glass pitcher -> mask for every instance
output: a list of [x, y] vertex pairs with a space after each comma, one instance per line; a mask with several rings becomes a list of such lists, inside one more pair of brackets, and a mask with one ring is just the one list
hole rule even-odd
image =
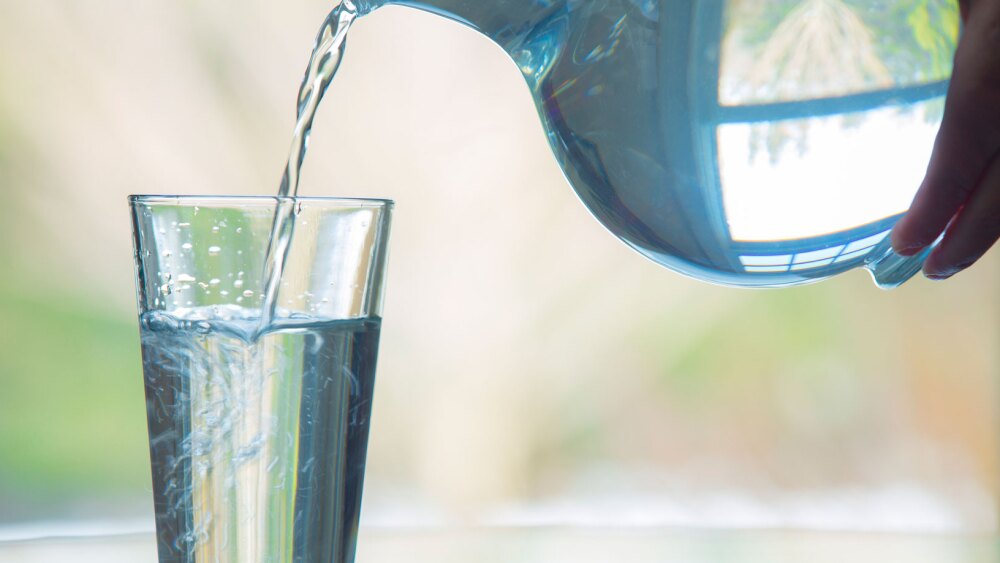
[[633, 249], [674, 271], [713, 283], [749, 287], [778, 287], [820, 280], [859, 266], [869, 270], [880, 287], [894, 287], [918, 272], [930, 249], [908, 259], [893, 253], [887, 234], [906, 210], [923, 176], [940, 120], [961, 22], [956, 0], [482, 0], [357, 0], [345, 3], [362, 16], [384, 5], [403, 5], [435, 13], [473, 27], [502, 47], [524, 74], [557, 159], [578, 196], [601, 223]]

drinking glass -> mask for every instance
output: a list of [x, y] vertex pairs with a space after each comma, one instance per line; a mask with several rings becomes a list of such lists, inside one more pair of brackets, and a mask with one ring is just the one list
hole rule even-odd
[[[129, 199], [132, 214], [138, 302], [159, 559], [160, 563], [351, 562], [354, 558], [380, 325], [391, 201], [323, 198], [134, 196]], [[272, 315], [265, 315], [265, 264], [277, 209], [291, 206], [294, 225]]]

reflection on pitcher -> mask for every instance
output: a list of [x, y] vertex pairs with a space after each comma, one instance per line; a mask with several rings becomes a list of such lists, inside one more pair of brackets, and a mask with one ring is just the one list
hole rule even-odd
[[881, 287], [894, 287], [918, 272], [930, 249], [908, 259], [893, 253], [887, 234], [908, 207], [922, 177], [940, 121], [960, 26], [959, 8], [954, 0], [877, 0], [703, 0], [511, 0], [487, 3], [478, 0], [347, 0], [334, 9], [318, 41], [311, 69], [338, 55], [321, 53], [324, 38], [344, 34], [354, 18], [386, 5], [404, 5], [436, 13], [474, 28], [501, 46], [524, 73], [555, 154], [573, 188], [597, 219], [614, 234], [638, 252], [675, 271], [713, 283], [753, 287], [785, 286], [823, 279], [856, 267], [867, 267]]

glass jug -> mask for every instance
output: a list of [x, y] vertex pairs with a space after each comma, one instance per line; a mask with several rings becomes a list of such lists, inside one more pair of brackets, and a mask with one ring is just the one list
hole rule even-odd
[[960, 22], [956, 0], [393, 0], [357, 0], [351, 5], [360, 16], [386, 5], [404, 5], [438, 14], [476, 29], [502, 47], [524, 73], [557, 160], [579, 197], [600, 222], [633, 249], [674, 271], [713, 283], [749, 287], [778, 287], [820, 280], [856, 267], [867, 268], [881, 287], [894, 287], [918, 272], [930, 249], [908, 259], [893, 253], [887, 234], [907, 208], [923, 176], [943, 109]]

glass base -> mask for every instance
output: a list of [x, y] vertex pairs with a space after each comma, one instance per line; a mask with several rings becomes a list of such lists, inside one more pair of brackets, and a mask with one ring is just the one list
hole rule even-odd
[[875, 283], [882, 289], [891, 289], [899, 286], [920, 272], [927, 257], [936, 246], [936, 243], [929, 246], [917, 254], [910, 256], [903, 256], [895, 252], [892, 247], [890, 237], [886, 237], [871, 253], [865, 262], [865, 266], [869, 271]]

